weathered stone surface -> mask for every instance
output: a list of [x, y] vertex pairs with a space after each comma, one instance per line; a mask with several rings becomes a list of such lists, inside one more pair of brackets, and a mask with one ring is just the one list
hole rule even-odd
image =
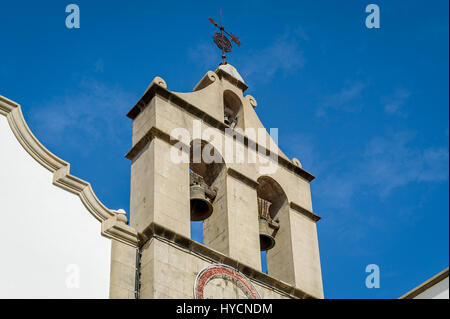
[[136, 248], [113, 239], [111, 242], [111, 261], [110, 284], [110, 298], [117, 299], [127, 299], [135, 297], [136, 254]]
[[[132, 161], [131, 176], [131, 225], [140, 233], [145, 233], [142, 250], [140, 298], [194, 298], [193, 289], [196, 276], [203, 268], [215, 262], [224, 262], [247, 273], [255, 284], [262, 298], [323, 298], [322, 282], [316, 225], [319, 217], [313, 213], [309, 183], [314, 177], [302, 168], [298, 160], [291, 161], [274, 145], [275, 157], [265, 158], [260, 155], [269, 148], [263, 142], [274, 143], [255, 113], [256, 100], [250, 96], [244, 96], [246, 85], [232, 66], [208, 72], [191, 93], [170, 92], [162, 79], [153, 82], [139, 102], [127, 115], [133, 119], [133, 147], [126, 156]], [[169, 156], [178, 142], [188, 148], [194, 139], [202, 139], [194, 120], [200, 121], [201, 127], [215, 133], [218, 138], [206, 142], [216, 148], [225, 160], [209, 186], [217, 188], [217, 194], [212, 203], [214, 210], [212, 215], [204, 221], [204, 246], [190, 241], [190, 203], [189, 170], [194, 168], [187, 163], [174, 163]], [[259, 179], [266, 175], [275, 180], [284, 198], [273, 218], [278, 220], [280, 227], [275, 237], [276, 244], [268, 253], [268, 276], [261, 273], [257, 192]], [[215, 278], [207, 288], [206, 296], [218, 298], [241, 298], [242, 292], [224, 279]], [[234, 136], [225, 136], [225, 130], [230, 127], [223, 121], [226, 108], [233, 109], [229, 114], [237, 116]], [[187, 140], [180, 136], [171, 136], [172, 130], [184, 128], [190, 135]], [[263, 129], [263, 136], [254, 136], [248, 129]], [[266, 174], [263, 170], [275, 164], [275, 171]], [[225, 153], [225, 145], [231, 146], [234, 154]], [[267, 148], [250, 149], [256, 143]]]

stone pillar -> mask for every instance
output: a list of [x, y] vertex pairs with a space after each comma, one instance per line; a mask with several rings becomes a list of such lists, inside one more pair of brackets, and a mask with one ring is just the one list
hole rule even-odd
[[227, 180], [228, 213], [229, 231], [229, 256], [255, 269], [260, 270], [261, 266], [259, 236], [258, 207], [257, 194], [256, 189], [248, 185], [242, 181], [228, 175]]
[[277, 216], [280, 221], [280, 228], [276, 236], [276, 246], [267, 252], [268, 275], [288, 283], [309, 293], [317, 298], [323, 298], [322, 279], [316, 225], [316, 220], [299, 211], [286, 204], [280, 211]]
[[226, 186], [226, 169], [223, 169], [212, 186], [217, 188], [217, 195], [213, 202], [213, 214], [203, 222], [203, 242], [205, 246], [212, 248], [224, 254], [228, 254], [229, 250], [228, 231], [227, 197]]
[[132, 161], [131, 178], [131, 224], [140, 233], [153, 222], [163, 226], [186, 237], [190, 237], [190, 213], [189, 190], [189, 163], [174, 163], [171, 157], [171, 149], [177, 149], [165, 141], [155, 137], [152, 139]]
[[110, 292], [109, 297], [113, 299], [135, 299], [136, 269], [137, 243], [137, 233], [133, 228], [127, 225], [127, 218], [124, 210], [119, 210], [113, 216], [102, 222], [102, 235], [111, 239], [111, 253], [110, 276]]
[[256, 189], [235, 177], [228, 175], [225, 177], [226, 181], [222, 190], [223, 194], [218, 193], [215, 210], [212, 216], [204, 221], [204, 241], [205, 245], [225, 254], [238, 261], [257, 270], [261, 269], [259, 242], [258, 211]]
[[136, 259], [136, 248], [113, 239], [111, 241], [111, 258], [110, 281], [110, 293], [109, 297], [112, 299], [135, 299], [135, 291]]
[[[139, 234], [141, 258], [140, 268], [141, 298], [191, 298], [194, 278], [206, 264], [214, 262], [227, 263], [261, 278], [266, 278], [274, 288], [281, 287], [291, 290], [305, 291], [294, 296], [322, 296], [320, 265], [315, 224], [316, 220], [293, 204], [294, 200], [310, 210], [309, 183], [315, 177], [281, 155], [276, 162], [283, 167], [271, 175], [271, 181], [261, 177], [258, 168], [266, 164], [252, 162], [235, 165], [227, 161], [222, 165], [203, 166], [209, 163], [177, 163], [170, 156], [179, 152], [170, 135], [176, 127], [190, 132], [190, 139], [181, 141], [186, 146], [193, 144], [193, 139], [208, 139], [203, 136], [196, 136], [192, 120], [199, 120], [207, 127], [225, 136], [228, 126], [224, 121], [224, 105], [233, 110], [231, 117], [239, 116], [237, 128], [264, 128], [254, 110], [256, 103], [252, 97], [244, 99], [243, 94], [247, 87], [235, 69], [229, 66], [212, 72], [191, 93], [180, 93], [169, 91], [164, 81], [159, 78], [155, 79], [138, 102], [127, 115], [133, 120], [133, 146], [127, 156], [131, 161], [131, 224]], [[208, 185], [218, 189], [213, 204], [214, 212], [203, 224], [204, 246], [190, 240], [190, 192], [189, 169], [203, 177]], [[258, 195], [261, 191], [266, 196], [262, 199], [269, 201], [278, 215], [271, 216], [280, 219], [280, 227], [274, 248], [268, 252], [269, 277], [256, 271], [261, 270], [258, 207]], [[236, 143], [242, 145], [244, 154], [252, 154], [249, 145], [256, 143], [250, 136], [238, 136], [236, 128]], [[201, 264], [193, 260], [203, 258]], [[277, 212], [283, 204], [283, 211]]]

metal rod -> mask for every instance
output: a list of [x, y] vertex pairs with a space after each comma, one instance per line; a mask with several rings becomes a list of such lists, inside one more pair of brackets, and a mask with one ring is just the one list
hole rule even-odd
[[[222, 11], [220, 8], [220, 23], [221, 37], [222, 41], [224, 36], [223, 33], [224, 29], [222, 19]], [[224, 51], [225, 53], [224, 48], [224, 46], [222, 46], [222, 56], [224, 66], [225, 64], [225, 59], [226, 57]]]
[[139, 247], [136, 250], [136, 259], [135, 278], [135, 299], [140, 299], [140, 291], [141, 285], [140, 281], [141, 277], [141, 251]]

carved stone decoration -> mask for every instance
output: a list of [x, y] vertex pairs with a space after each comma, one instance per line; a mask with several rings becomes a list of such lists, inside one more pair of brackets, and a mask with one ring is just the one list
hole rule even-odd
[[277, 222], [273, 221], [269, 211], [270, 207], [273, 204], [267, 200], [258, 197], [258, 205], [259, 225], [260, 247], [261, 251], [265, 251], [269, 250], [275, 246], [275, 236], [279, 228], [279, 224]]
[[237, 270], [229, 266], [222, 264], [212, 264], [200, 271], [196, 278], [194, 285], [194, 299], [205, 299], [205, 289], [207, 288], [208, 284], [217, 279], [222, 279], [230, 282], [236, 286], [248, 299], [261, 299], [260, 295], [250, 280], [244, 275]]
[[52, 183], [61, 188], [78, 196], [86, 208], [92, 216], [102, 223], [102, 235], [114, 239], [132, 246], [136, 246], [137, 242], [137, 234], [135, 230], [125, 223], [121, 223], [118, 227], [111, 228], [114, 223], [123, 219], [118, 212], [108, 208], [98, 199], [93, 190], [90, 183], [75, 176], [70, 173], [70, 163], [66, 162], [49, 151], [34, 135], [28, 126], [23, 116], [22, 110], [20, 105], [0, 95], [0, 114], [6, 117], [11, 128], [18, 141], [27, 152], [40, 164], [48, 170], [53, 173], [53, 178]]
[[269, 210], [271, 203], [270, 202], [259, 197], [258, 198], [258, 212], [259, 216], [264, 218], [269, 221], [271, 221], [271, 218], [269, 214]]
[[256, 99], [252, 96], [250, 95], [246, 95], [245, 98], [250, 104], [253, 108], [256, 108], [258, 104], [257, 103]]

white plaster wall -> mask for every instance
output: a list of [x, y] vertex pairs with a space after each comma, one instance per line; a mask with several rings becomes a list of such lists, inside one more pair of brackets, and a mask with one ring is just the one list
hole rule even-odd
[[449, 299], [449, 279], [448, 277], [431, 287], [415, 297], [414, 299]]
[[110, 260], [111, 241], [101, 236], [101, 223], [90, 214], [77, 196], [53, 185], [51, 173], [37, 162], [25, 151], [12, 132], [5, 117], [0, 115], [0, 298], [109, 298]]

